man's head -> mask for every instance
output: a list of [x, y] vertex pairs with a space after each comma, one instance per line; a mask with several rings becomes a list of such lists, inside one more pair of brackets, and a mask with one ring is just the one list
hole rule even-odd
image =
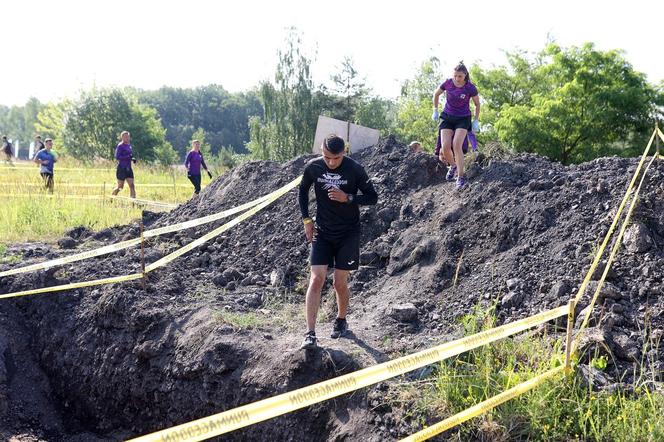
[[130, 134], [128, 131], [124, 131], [120, 134], [122, 142], [122, 143], [127, 144], [129, 144], [130, 138]]
[[2, 141], [7, 141], [7, 137], [6, 136], [2, 136]]
[[51, 149], [53, 144], [53, 140], [51, 138], [46, 138], [44, 141], [45, 147], [48, 151], [49, 150]]
[[322, 152], [324, 161], [329, 169], [336, 169], [342, 163], [345, 152], [345, 143], [343, 139], [333, 134], [329, 134], [324, 140], [322, 146]]

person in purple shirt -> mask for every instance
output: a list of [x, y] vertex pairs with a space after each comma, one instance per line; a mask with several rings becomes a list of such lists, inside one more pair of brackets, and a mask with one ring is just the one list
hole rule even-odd
[[201, 166], [205, 169], [211, 180], [212, 176], [206, 165], [200, 150], [200, 140], [192, 140], [192, 150], [187, 154], [184, 165], [187, 170], [187, 174], [188, 178], [194, 186], [194, 194], [198, 195], [201, 189]]
[[[442, 148], [439, 156], [440, 160], [450, 166], [445, 178], [450, 181], [457, 177], [456, 185], [459, 189], [464, 187], [466, 183], [464, 167], [463, 144], [471, 127], [474, 134], [479, 132], [480, 101], [477, 89], [471, 82], [469, 72], [461, 61], [454, 69], [454, 76], [441, 84], [435, 91], [433, 95], [433, 113], [432, 118], [435, 122], [439, 121], [438, 107], [440, 96], [444, 93], [446, 98], [443, 112], [440, 116], [441, 121], [438, 127], [442, 141]], [[471, 123], [471, 112], [469, 103], [472, 98], [474, 105], [474, 118]]]
[[130, 141], [130, 133], [124, 130], [121, 134], [121, 143], [118, 144], [115, 151], [115, 157], [118, 161], [118, 165], [116, 170], [117, 186], [111, 194], [116, 195], [123, 189], [125, 180], [129, 186], [131, 198], [136, 198], [136, 195], [134, 183], [134, 176], [132, 168], [132, 162], [137, 162], [133, 156], [133, 150]]

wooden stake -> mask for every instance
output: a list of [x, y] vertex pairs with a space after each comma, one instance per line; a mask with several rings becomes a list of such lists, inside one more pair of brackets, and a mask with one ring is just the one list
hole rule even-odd
[[574, 315], [575, 305], [574, 300], [570, 300], [568, 306], [569, 306], [567, 328], [566, 344], [565, 359], [565, 370], [566, 374], [569, 374], [571, 370], [571, 365], [572, 335], [574, 324]]
[[146, 288], [146, 281], [145, 264], [144, 241], [144, 235], [143, 214], [143, 210], [141, 210], [140, 232], [141, 246], [141, 263], [142, 273], [143, 277], [142, 278], [143, 289], [145, 292]]

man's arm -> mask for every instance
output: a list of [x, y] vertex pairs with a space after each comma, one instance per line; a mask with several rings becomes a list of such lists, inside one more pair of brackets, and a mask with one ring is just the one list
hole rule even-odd
[[313, 222], [309, 216], [309, 191], [313, 183], [313, 179], [305, 167], [302, 179], [299, 186], [299, 195], [298, 199], [301, 212], [303, 218], [305, 237], [310, 243], [313, 239], [314, 233], [314, 226]]
[[299, 185], [299, 194], [298, 199], [301, 213], [303, 219], [310, 218], [309, 213], [309, 191], [313, 183], [313, 179], [305, 168], [302, 179]]
[[374, 205], [377, 203], [378, 197], [377, 193], [365, 170], [362, 167], [360, 175], [358, 182], [358, 188], [362, 193], [354, 196], [354, 200], [353, 201], [359, 205]]

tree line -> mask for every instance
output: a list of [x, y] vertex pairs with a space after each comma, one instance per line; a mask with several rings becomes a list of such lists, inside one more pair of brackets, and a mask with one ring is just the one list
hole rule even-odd
[[[349, 57], [343, 58], [327, 85], [314, 84], [311, 69], [316, 59], [304, 51], [300, 34], [292, 29], [281, 51], [273, 78], [246, 92], [230, 93], [218, 84], [186, 89], [167, 87], [149, 91], [132, 88], [94, 89], [82, 92], [77, 98], [53, 103], [42, 103], [31, 97], [24, 106], [0, 106], [0, 132], [14, 139], [31, 140], [36, 133], [53, 138], [59, 149], [83, 161], [99, 158], [112, 159], [118, 134], [123, 130], [132, 132], [132, 143], [140, 160], [168, 165], [183, 160], [192, 139], [202, 140], [204, 154], [228, 166], [232, 166], [238, 154], [260, 159], [283, 161], [311, 151], [318, 114], [378, 129], [384, 134], [393, 133], [404, 142], [417, 139], [430, 151], [435, 144], [436, 126], [430, 119], [432, 92], [452, 72], [442, 72], [440, 60], [434, 57], [425, 60], [410, 79], [403, 82], [400, 96], [392, 100], [375, 95]], [[566, 48], [550, 42], [538, 53], [506, 52], [506, 64], [494, 68], [470, 67], [471, 80], [478, 88], [482, 102], [480, 144], [494, 143], [516, 152], [536, 152], [566, 164], [584, 161], [603, 155], [633, 156], [639, 152], [664, 108], [664, 81], [656, 85], [649, 83], [644, 74], [636, 71], [619, 50], [599, 51], [592, 43]]]

